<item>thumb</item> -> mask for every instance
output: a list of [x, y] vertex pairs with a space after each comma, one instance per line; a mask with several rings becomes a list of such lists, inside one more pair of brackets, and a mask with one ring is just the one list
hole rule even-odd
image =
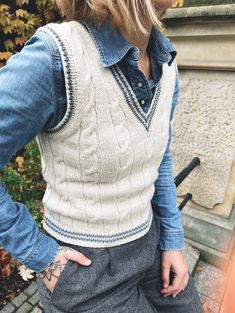
[[167, 288], [169, 285], [170, 268], [170, 264], [164, 264], [162, 267], [162, 276], [163, 284], [163, 288]]
[[89, 266], [91, 264], [91, 260], [85, 256], [85, 255], [80, 252], [73, 249], [69, 249], [65, 251], [67, 252], [66, 253], [65, 255], [68, 260], [71, 260], [76, 262], [80, 264], [85, 266]]

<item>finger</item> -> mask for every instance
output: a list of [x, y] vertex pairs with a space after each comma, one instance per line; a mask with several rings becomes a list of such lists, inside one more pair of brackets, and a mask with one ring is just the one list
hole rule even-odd
[[68, 260], [71, 260], [76, 262], [80, 264], [85, 266], [89, 266], [91, 264], [91, 260], [85, 256], [85, 255], [80, 252], [68, 247], [65, 247], [65, 255]]
[[175, 291], [176, 290], [171, 291], [171, 286], [167, 289], [169, 290], [163, 290], [162, 293], [163, 297], [167, 297], [174, 293]]
[[188, 284], [184, 284], [179, 290], [178, 292], [172, 294], [172, 297], [175, 298], [179, 293], [184, 291], [187, 285]]
[[177, 292], [173, 294], [172, 295], [173, 298], [175, 298], [178, 294], [184, 290], [184, 288], [181, 289]]
[[172, 296], [174, 299], [177, 295], [178, 294], [184, 290], [187, 286], [187, 285], [189, 278], [189, 274], [187, 273], [185, 278], [182, 283], [178, 291], [172, 294]]
[[162, 274], [163, 288], [167, 288], [169, 285], [170, 268], [170, 264], [163, 264], [162, 269]]
[[169, 289], [168, 291], [164, 293], [165, 292], [162, 293], [164, 297], [169, 297], [167, 296], [173, 295], [171, 296], [178, 294], [183, 288], [184, 287], [180, 288], [177, 290], [173, 289]]
[[181, 277], [177, 275], [176, 275], [173, 280], [172, 283], [172, 285], [173, 289], [177, 290], [183, 285], [184, 281], [184, 278], [186, 277]]
[[185, 279], [185, 285], [186, 287], [189, 281], [189, 275], [190, 275], [188, 271]]
[[181, 290], [182, 287], [183, 289], [184, 284], [184, 280], [181, 278], [177, 276], [176, 275], [172, 282], [172, 286], [171, 284], [167, 289], [162, 291], [162, 292], [164, 296], [168, 296], [173, 294]]
[[171, 286], [169, 286], [168, 290], [164, 290], [162, 291], [162, 295], [165, 297], [172, 295], [180, 290], [173, 289], [173, 287]]

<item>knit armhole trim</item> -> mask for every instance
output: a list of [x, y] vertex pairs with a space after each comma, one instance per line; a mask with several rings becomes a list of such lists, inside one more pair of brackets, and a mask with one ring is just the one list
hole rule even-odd
[[77, 105], [79, 100], [78, 95], [77, 85], [78, 75], [74, 62], [73, 53], [71, 46], [63, 35], [59, 34], [59, 29], [53, 29], [61, 27], [60, 24], [51, 23], [38, 29], [37, 32], [43, 31], [50, 35], [56, 43], [59, 49], [63, 66], [65, 81], [66, 92], [67, 108], [65, 114], [60, 122], [55, 126], [44, 131], [48, 136], [53, 135], [53, 139], [54, 137], [62, 135], [62, 131], [68, 130], [77, 114], [75, 114], [76, 110], [75, 105]]

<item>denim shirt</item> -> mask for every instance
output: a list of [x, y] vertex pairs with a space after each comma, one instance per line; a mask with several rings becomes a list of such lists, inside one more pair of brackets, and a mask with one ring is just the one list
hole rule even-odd
[[[62, 64], [58, 48], [52, 38], [44, 32], [32, 36], [21, 51], [9, 59], [5, 67], [0, 68], [0, 170], [4, 167], [15, 153], [34, 138], [39, 133], [56, 125], [62, 118], [66, 110], [66, 94]], [[177, 53], [168, 40], [156, 27], [152, 28], [148, 49], [151, 61], [152, 78], [148, 82], [142, 71], [138, 69], [139, 50], [127, 42], [121, 34], [106, 23], [99, 29], [91, 23], [84, 23], [88, 30], [95, 41], [100, 55], [102, 66], [109, 67], [118, 63], [142, 106], [143, 110], [147, 112], [155, 86], [161, 77], [162, 64], [166, 62], [171, 63]], [[8, 192], [4, 182], [0, 182], [0, 244], [18, 260], [30, 268], [38, 272], [49, 266], [59, 251], [59, 245], [54, 239], [39, 231], [38, 227], [24, 203], [14, 202]], [[161, 235], [158, 247], [162, 250], [182, 250], [184, 242], [184, 233], [181, 221], [181, 214], [176, 203], [176, 189], [173, 178], [172, 163], [170, 152], [171, 134], [171, 123], [169, 129], [170, 136], [164, 157], [158, 170], [159, 174], [155, 184], [155, 191], [151, 201], [155, 218], [159, 220], [161, 227]], [[171, 122], [178, 97], [179, 82], [177, 77], [171, 112]]]

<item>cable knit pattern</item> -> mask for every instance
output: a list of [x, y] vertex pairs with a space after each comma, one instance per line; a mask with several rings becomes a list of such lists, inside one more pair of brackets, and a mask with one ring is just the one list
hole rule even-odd
[[44, 228], [53, 236], [65, 242], [88, 247], [106, 247], [118, 245], [132, 241], [146, 234], [151, 224], [152, 214], [151, 200], [154, 192], [154, 183], [158, 175], [158, 169], [164, 154], [168, 142], [170, 115], [176, 76], [176, 68], [174, 62], [170, 67], [166, 62], [163, 66], [163, 75], [157, 87], [149, 110], [147, 114], [142, 110], [135, 95], [117, 64], [107, 69], [102, 66], [98, 49], [96, 44], [84, 25], [76, 21], [59, 23], [50, 23], [36, 30], [46, 32], [53, 37], [60, 50], [65, 74], [67, 101], [67, 112], [61, 122], [53, 128], [38, 135], [37, 140], [41, 155], [42, 173], [47, 184], [47, 188], [43, 198], [43, 202], [45, 209]]

